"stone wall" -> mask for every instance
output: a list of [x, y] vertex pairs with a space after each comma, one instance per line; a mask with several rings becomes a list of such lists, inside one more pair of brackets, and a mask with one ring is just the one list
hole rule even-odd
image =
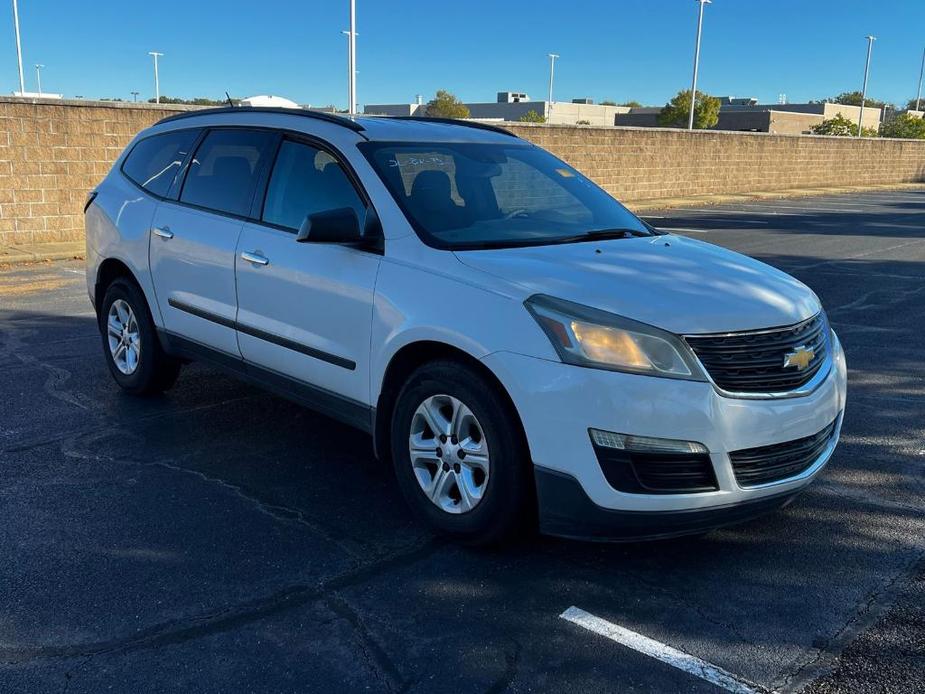
[[758, 133], [656, 129], [575, 127], [510, 124], [511, 131], [548, 149], [583, 172], [621, 200], [630, 201], [709, 194], [746, 193], [807, 188], [920, 182], [925, 181], [925, 141], [862, 138], [774, 135]]
[[[707, 131], [688, 132], [679, 130], [505, 124], [515, 133], [547, 148], [587, 174], [620, 199], [633, 201], [717, 193], [741, 193], [832, 186], [900, 183], [925, 181], [925, 141], [805, 137]], [[87, 194], [105, 174], [134, 133], [182, 107], [143, 104], [40, 100], [30, 101], [0, 96], [0, 246], [82, 239], [83, 231], [82, 207]]]

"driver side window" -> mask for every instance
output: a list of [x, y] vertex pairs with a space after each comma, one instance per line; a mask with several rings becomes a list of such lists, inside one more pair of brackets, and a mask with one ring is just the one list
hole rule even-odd
[[269, 183], [262, 216], [263, 221], [297, 231], [307, 215], [340, 208], [349, 207], [356, 211], [362, 229], [364, 223], [366, 208], [338, 160], [325, 151], [306, 144], [287, 140], [282, 143]]

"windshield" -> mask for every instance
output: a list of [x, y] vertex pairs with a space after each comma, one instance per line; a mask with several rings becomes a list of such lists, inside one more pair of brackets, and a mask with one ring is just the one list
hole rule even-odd
[[442, 143], [418, 144], [372, 142], [361, 144], [361, 148], [425, 242], [435, 247], [453, 249], [474, 249], [575, 242], [594, 239], [652, 235], [657, 233], [582, 174], [544, 150], [527, 144]]

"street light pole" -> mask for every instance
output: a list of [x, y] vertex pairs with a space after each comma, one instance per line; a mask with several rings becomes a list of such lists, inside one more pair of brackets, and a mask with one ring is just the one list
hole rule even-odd
[[866, 38], [868, 42], [867, 56], [866, 60], [861, 102], [859, 116], [857, 137], [861, 137], [864, 110], [866, 99], [869, 71], [873, 43], [877, 38], [869, 34]]
[[548, 91], [547, 122], [549, 119], [549, 113], [552, 109], [553, 99], [553, 94], [554, 72], [555, 60], [561, 57], [557, 54], [549, 53], [548, 56], [550, 59], [550, 67]]
[[348, 110], [351, 115], [356, 114], [357, 110], [356, 81], [356, 7], [355, 0], [350, 0], [350, 16], [348, 70], [349, 70], [349, 80], [348, 84], [349, 94], [349, 106]]
[[25, 90], [22, 55], [20, 34], [18, 8], [17, 0], [12, 0], [16, 47], [18, 62], [18, 70], [20, 89], [20, 94], [24, 94]]
[[916, 106], [915, 110], [918, 111], [920, 106], [922, 86], [923, 79], [923, 75], [925, 75], [925, 50], [923, 50], [923, 54], [922, 65], [920, 71], [920, 78], [918, 84], [918, 88], [916, 102]]
[[136, 103], [137, 103], [137, 97], [139, 93], [138, 91], [132, 91], [131, 93], [133, 96], [133, 102]]
[[711, 4], [711, 0], [695, 0], [699, 5], [699, 10], [694, 59], [692, 84], [691, 91], [691, 101], [689, 114], [688, 127], [689, 131], [693, 129], [696, 97], [698, 72], [701, 42], [704, 8], [706, 4]]
[[37, 87], [39, 96], [43, 95], [42, 94], [41, 75], [41, 69], [46, 66], [43, 64], [35, 64], [36, 75], [37, 81]]
[[153, 57], [156, 103], [159, 104], [160, 102], [159, 79], [158, 62], [158, 58], [164, 55], [163, 53], [153, 51], [148, 53]]

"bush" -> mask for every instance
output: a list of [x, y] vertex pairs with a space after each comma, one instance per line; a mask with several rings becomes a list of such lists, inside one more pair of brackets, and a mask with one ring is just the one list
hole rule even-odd
[[[686, 127], [688, 123], [691, 101], [691, 90], [685, 90], [679, 92], [670, 102], [666, 104], [658, 115], [657, 120], [659, 125], [669, 127]], [[720, 100], [698, 90], [694, 107], [694, 127], [700, 129], [711, 128], [718, 123], [720, 105]]]
[[906, 113], [896, 116], [886, 121], [881, 128], [881, 136], [893, 138], [914, 139], [925, 139], [925, 119]]
[[429, 117], [440, 118], [463, 119], [470, 117], [470, 110], [456, 96], [445, 90], [437, 90], [435, 98], [428, 103], [425, 108], [425, 115]]
[[[852, 137], [857, 136], [858, 131], [858, 127], [856, 123], [840, 114], [833, 118], [824, 120], [820, 123], [811, 127], [810, 130], [813, 134], [819, 135], [842, 136], [847, 136]], [[874, 128], [863, 128], [861, 134], [863, 137], [877, 137], [879, 132]]]
[[533, 123], [545, 123], [547, 119], [536, 111], [531, 109], [531, 110], [525, 113], [518, 119], [520, 122]]

